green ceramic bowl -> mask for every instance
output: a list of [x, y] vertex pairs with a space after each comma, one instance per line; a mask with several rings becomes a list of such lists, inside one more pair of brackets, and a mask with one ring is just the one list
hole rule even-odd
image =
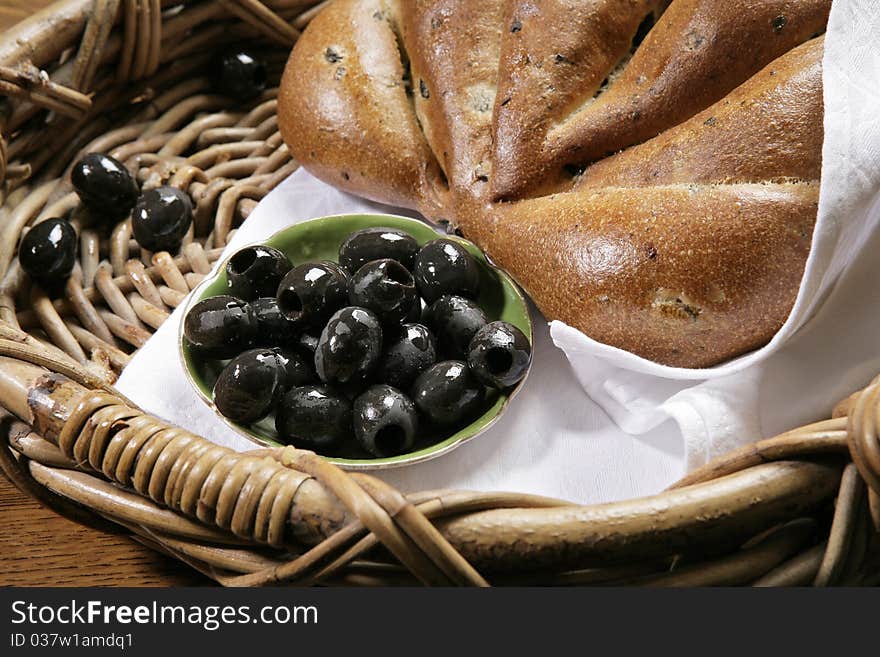
[[[337, 262], [339, 247], [347, 236], [357, 230], [369, 227], [388, 227], [400, 229], [410, 234], [421, 244], [438, 237], [434, 229], [421, 221], [393, 215], [352, 214], [331, 216], [305, 221], [282, 230], [261, 243], [275, 247], [282, 251], [296, 264], [312, 260], [329, 259]], [[503, 392], [493, 391], [488, 395], [485, 412], [475, 421], [450, 435], [424, 435], [417, 438], [413, 451], [390, 458], [361, 458], [354, 452], [346, 458], [331, 458], [327, 459], [346, 470], [360, 470], [391, 468], [427, 460], [448, 452], [483, 432], [499, 418], [510, 400], [523, 384], [524, 379], [515, 388]], [[478, 247], [463, 239], [451, 235], [475, 256], [481, 268], [481, 291], [478, 302], [491, 320], [504, 320], [515, 325], [531, 340], [532, 330], [528, 306], [522, 293], [509, 276], [489, 263]], [[252, 425], [244, 426], [229, 421], [215, 409], [212, 399], [212, 390], [223, 364], [215, 361], [202, 361], [193, 354], [183, 335], [182, 321], [178, 341], [184, 370], [201, 398], [234, 430], [254, 442], [256, 446], [278, 446], [273, 415]], [[205, 279], [193, 292], [188, 301], [184, 313], [202, 299], [226, 293], [225, 261], [213, 275]]]

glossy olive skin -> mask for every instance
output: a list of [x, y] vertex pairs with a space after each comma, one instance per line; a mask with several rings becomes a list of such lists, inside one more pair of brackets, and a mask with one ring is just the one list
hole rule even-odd
[[274, 351], [267, 349], [255, 349], [247, 351], [233, 358], [220, 374], [214, 386], [213, 397], [216, 408], [221, 414], [229, 419], [242, 424], [249, 424], [266, 416], [279, 400], [284, 388], [285, 373], [278, 356]]
[[242, 300], [225, 295], [221, 295], [202, 300], [191, 308], [184, 321], [184, 335], [193, 348], [205, 358], [226, 359], [234, 357], [251, 346], [256, 336], [257, 328], [257, 320], [250, 305]]
[[162, 186], [145, 192], [139, 197], [132, 212], [131, 224], [133, 236], [141, 247], [153, 252], [166, 251], [173, 253], [178, 251], [183, 239], [192, 223], [192, 202], [188, 194], [174, 187]]
[[351, 278], [349, 284], [349, 303], [354, 306], [364, 307], [372, 311], [377, 315], [384, 326], [393, 327], [412, 315], [416, 306], [420, 306], [420, 301], [412, 275], [405, 267], [395, 260], [389, 259], [370, 261], [361, 267]]
[[114, 220], [127, 214], [134, 206], [139, 194], [138, 186], [134, 178], [126, 167], [113, 157], [100, 153], [89, 153], [75, 163], [71, 172], [71, 182], [80, 199], [87, 208], [99, 215], [108, 215], [107, 219]]
[[235, 98], [248, 99], [257, 95], [266, 88], [268, 75], [265, 63], [253, 55], [245, 51], [239, 51], [221, 56], [216, 75], [216, 82], [219, 93]]
[[453, 240], [440, 238], [429, 242], [422, 247], [417, 255], [413, 272], [419, 292], [429, 305], [444, 295], [456, 295], [476, 299], [480, 285], [480, 267], [474, 257], [462, 246]]
[[348, 274], [337, 265], [329, 261], [304, 263], [295, 267], [285, 275], [278, 287], [276, 294], [282, 312], [302, 325], [316, 328], [324, 324], [333, 313], [348, 304]]
[[316, 385], [308, 385], [293, 388], [282, 397], [277, 409], [275, 423], [276, 430], [281, 441], [301, 448], [310, 449], [320, 453], [325, 453], [336, 448], [352, 435], [352, 404], [346, 397], [328, 386]]
[[320, 335], [315, 335], [307, 332], [300, 334], [296, 341], [296, 346], [303, 355], [308, 357], [313, 363], [314, 359], [314, 355], [318, 345]]
[[22, 269], [43, 286], [53, 289], [60, 287], [68, 278], [74, 267], [76, 259], [77, 241], [76, 231], [68, 221], [58, 218], [51, 218], [43, 221], [32, 228], [24, 235], [19, 246], [19, 262]]
[[424, 319], [427, 326], [432, 329], [436, 337], [440, 354], [452, 358], [466, 359], [471, 340], [477, 332], [489, 322], [483, 310], [474, 302], [461, 296], [443, 296], [425, 310]]
[[339, 264], [351, 273], [357, 272], [362, 266], [371, 261], [383, 259], [391, 259], [400, 263], [407, 269], [411, 271], [414, 265], [416, 255], [419, 250], [419, 245], [412, 236], [400, 230], [382, 227], [372, 227], [356, 231], [348, 236], [340, 247], [339, 254]]
[[380, 458], [394, 456], [407, 452], [412, 448], [418, 426], [418, 415], [413, 401], [398, 389], [387, 385], [376, 385], [370, 387], [353, 402], [353, 428], [356, 439], [369, 454]]
[[292, 264], [285, 254], [274, 248], [262, 245], [244, 247], [237, 252], [227, 261], [226, 268], [227, 289], [229, 294], [247, 301], [262, 297], [274, 297], [283, 278], [292, 268]]
[[282, 386], [284, 391], [311, 383], [317, 382], [317, 378], [315, 374], [312, 362], [296, 351], [288, 349], [275, 347], [270, 350], [276, 355], [279, 364], [282, 370]]
[[275, 297], [261, 297], [249, 302], [257, 322], [257, 329], [255, 339], [255, 344], [269, 347], [292, 344], [296, 341], [300, 328], [300, 323], [284, 314], [281, 310]]
[[376, 367], [381, 356], [383, 334], [378, 317], [367, 309], [356, 307], [346, 307], [334, 314], [321, 333], [315, 355], [315, 368], [318, 376], [325, 384], [354, 385], [365, 382]]
[[467, 362], [474, 375], [485, 385], [501, 389], [509, 387], [519, 382], [527, 373], [531, 359], [531, 345], [527, 337], [515, 326], [503, 321], [495, 321], [484, 326], [476, 333], [469, 346]]
[[412, 389], [412, 397], [417, 408], [434, 423], [445, 426], [458, 425], [473, 418], [481, 409], [484, 398], [484, 387], [473, 375], [464, 361], [450, 360], [435, 364], [418, 377]]
[[419, 374], [435, 363], [437, 358], [436, 341], [430, 330], [422, 324], [414, 323], [409, 323], [403, 325], [398, 335], [385, 347], [385, 351], [378, 365], [376, 379], [401, 390], [408, 390]]
[[382, 328], [378, 317], [368, 309], [349, 306], [334, 314], [321, 333], [315, 353], [315, 370], [323, 383], [346, 386], [357, 385], [366, 381], [375, 369], [382, 354]]

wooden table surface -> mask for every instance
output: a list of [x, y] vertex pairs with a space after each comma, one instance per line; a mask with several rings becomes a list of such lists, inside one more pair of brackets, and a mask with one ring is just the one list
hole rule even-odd
[[[177, 561], [155, 552], [125, 537], [106, 535], [67, 520], [44, 508], [19, 491], [0, 472], [0, 586], [149, 586], [202, 585], [210, 583], [208, 579]], [[52, 0], [0, 0], [0, 31], [7, 29], [23, 18], [49, 4]]]

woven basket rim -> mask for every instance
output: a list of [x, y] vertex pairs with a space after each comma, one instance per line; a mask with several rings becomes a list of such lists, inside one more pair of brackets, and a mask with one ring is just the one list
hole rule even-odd
[[[210, 269], [237, 218], [245, 217], [261, 197], [295, 168], [277, 135], [272, 92], [244, 111], [227, 108], [184, 69], [181, 80], [164, 79], [156, 30], [185, 30], [191, 40], [232, 25], [244, 35], [272, 41], [283, 60], [285, 35], [292, 39], [314, 14], [316, 2], [305, 0], [226, 0], [215, 4], [167, 1], [144, 3], [140, 11], [181, 6], [173, 15], [141, 14], [148, 31], [135, 32], [119, 1], [61, 0], [0, 36], [0, 69], [44, 69], [55, 88], [35, 79], [20, 80], [4, 120], [2, 169], [7, 184], [2, 208], [13, 226], [0, 241], [0, 408], [13, 417], [0, 464], [16, 484], [61, 513], [83, 520], [80, 504], [95, 518], [109, 521], [226, 584], [419, 581], [430, 584], [543, 583], [824, 583], [864, 581], [878, 573], [874, 542], [880, 489], [876, 415], [880, 386], [876, 381], [840, 404], [832, 417], [722, 456], [656, 496], [587, 506], [522, 494], [427, 491], [405, 496], [370, 475], [344, 473], [313, 454], [289, 448], [238, 455], [148, 415], [117, 393], [111, 382], [135, 349]], [[104, 98], [141, 81], [156, 93], [130, 121], [85, 139], [122, 152], [146, 185], [161, 181], [186, 187], [199, 199], [196, 234], [179, 255], [138, 253], [122, 223], [107, 237], [86, 229], [93, 252], [84, 253], [66, 300], [53, 300], [27, 285], [13, 254], [22, 230], [51, 211], [77, 212], [64, 171], [79, 147], [66, 150], [55, 164], [38, 145], [40, 130], [63, 134], [102, 108]], [[127, 44], [134, 52], [127, 69], [117, 61]], [[113, 71], [125, 73], [122, 86], [112, 82]]]

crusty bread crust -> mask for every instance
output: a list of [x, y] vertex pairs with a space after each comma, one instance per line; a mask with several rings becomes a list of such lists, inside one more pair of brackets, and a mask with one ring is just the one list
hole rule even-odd
[[824, 37], [818, 37], [794, 49], [769, 65], [723, 99], [680, 125], [670, 129], [645, 143], [598, 162], [587, 169], [574, 187], [637, 186], [688, 183], [719, 183], [776, 181], [783, 180], [816, 181], [820, 179], [823, 136], [822, 60]]
[[[418, 209], [429, 219], [449, 219], [519, 281], [549, 319], [561, 319], [594, 338], [662, 363], [687, 367], [708, 366], [766, 343], [784, 322], [793, 304], [808, 254], [818, 203], [823, 117], [821, 71], [823, 38], [808, 39], [815, 32], [822, 32], [830, 0], [625, 0], [601, 0], [335, 0], [306, 30], [291, 55], [279, 96], [279, 125], [293, 156], [319, 178], [371, 199]], [[547, 153], [548, 135], [568, 135], [556, 145], [567, 153], [641, 143], [579, 171], [557, 175], [558, 152]], [[644, 16], [662, 11], [669, 6], [627, 66], [595, 101], [591, 97], [633, 30], [644, 29]], [[641, 108], [640, 129], [619, 117], [623, 106]], [[532, 190], [520, 200], [498, 201], [504, 190]], [[559, 91], [558, 102], [538, 93], [542, 83]], [[591, 55], [593, 68], [572, 64]], [[768, 20], [774, 41], [764, 43]]]
[[756, 2], [725, 0], [678, 0], [672, 4], [615, 82], [604, 93], [549, 131], [539, 159], [548, 170], [562, 173], [566, 164], [585, 165], [651, 138], [678, 124], [715, 103], [758, 71], [794, 47], [823, 32], [832, 0], [763, 0]]
[[763, 345], [784, 323], [798, 289], [809, 248], [818, 205], [818, 184], [708, 185], [589, 189], [487, 207], [474, 237], [498, 265], [512, 274], [547, 317], [562, 320], [593, 338], [665, 364], [686, 367], [705, 367]]
[[441, 208], [447, 191], [444, 178], [413, 113], [407, 70], [403, 65], [393, 25], [381, 0], [337, 0], [315, 17], [292, 51], [281, 82], [278, 99], [278, 120], [282, 137], [295, 158], [318, 177], [344, 190], [377, 201], [410, 208]]
[[436, 157], [445, 171], [450, 184], [457, 192], [480, 196], [486, 193], [491, 172], [492, 121], [496, 90], [497, 64], [500, 54], [501, 28], [506, 0], [482, 0], [478, 2], [462, 2], [458, 0], [404, 0], [398, 3], [402, 44], [409, 57], [412, 76], [414, 106], [421, 125]]
[[669, 2], [656, 0], [586, 0], [582, 2], [551, 0], [539, 4], [531, 0], [516, 0], [511, 3], [500, 62], [497, 66], [499, 87], [495, 112], [494, 157], [497, 170], [492, 180], [492, 195], [495, 200], [520, 197], [527, 191], [532, 196], [558, 189], [572, 179], [564, 170], [567, 154], [559, 151], [560, 146], [548, 144], [547, 135], [555, 127], [565, 123], [572, 113], [592, 99], [604, 82], [628, 55], [641, 26], [651, 24]]

